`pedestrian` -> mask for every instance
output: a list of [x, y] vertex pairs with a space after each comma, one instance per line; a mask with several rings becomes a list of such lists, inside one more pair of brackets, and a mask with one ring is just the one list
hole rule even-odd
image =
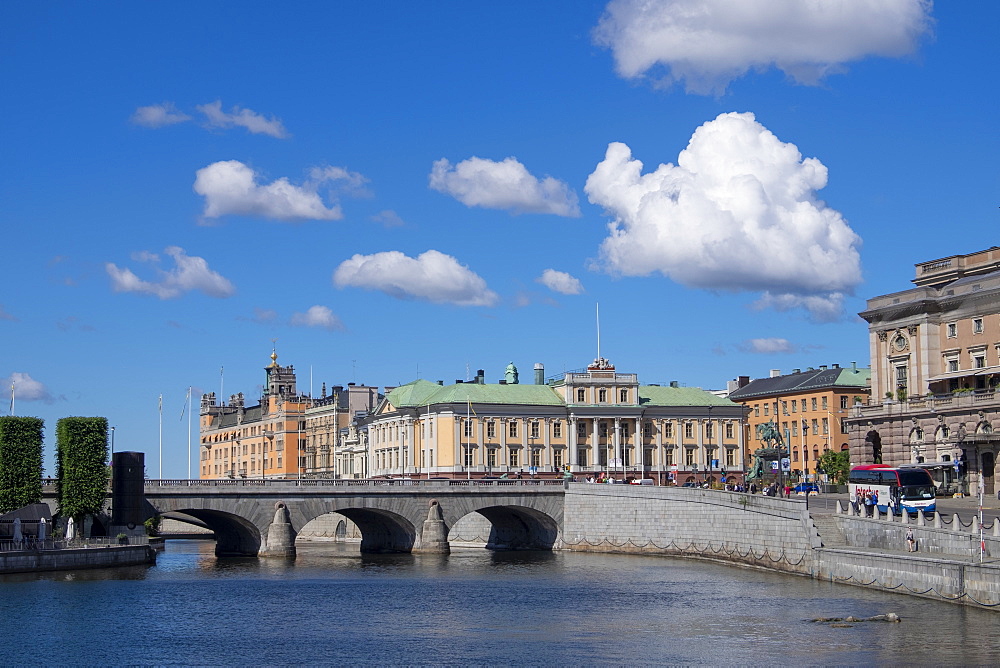
[[872, 517], [873, 515], [874, 506], [872, 494], [866, 492], [864, 498], [864, 504], [866, 513], [866, 517]]
[[908, 526], [906, 534], [906, 538], [907, 548], [908, 552], [912, 552], [916, 551], [914, 534], [912, 528]]

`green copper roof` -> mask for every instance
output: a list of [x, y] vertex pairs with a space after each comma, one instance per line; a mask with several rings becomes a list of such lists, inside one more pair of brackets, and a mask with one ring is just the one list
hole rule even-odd
[[734, 402], [726, 398], [722, 398], [699, 388], [687, 387], [653, 386], [639, 386], [640, 403], [645, 406], [735, 406]]
[[[464, 383], [442, 386], [423, 380], [418, 380], [396, 388], [389, 392], [386, 398], [389, 403], [396, 408], [425, 406], [429, 404], [457, 404], [469, 402], [475, 405], [489, 404], [498, 405], [566, 406], [562, 395], [549, 385], [519, 384], [486, 384]], [[735, 406], [733, 402], [697, 388], [657, 386], [639, 386], [640, 406]]]
[[389, 403], [396, 407], [417, 407], [429, 404], [454, 403], [533, 405], [562, 405], [562, 400], [552, 388], [546, 385], [520, 384], [486, 384], [466, 383], [442, 386], [423, 380], [419, 380], [394, 389], [386, 396]]

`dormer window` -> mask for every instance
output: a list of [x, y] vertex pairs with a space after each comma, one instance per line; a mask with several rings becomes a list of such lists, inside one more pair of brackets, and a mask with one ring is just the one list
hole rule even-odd
[[599, 403], [603, 403], [607, 402], [607, 388], [600, 388], [598, 391], [598, 399]]

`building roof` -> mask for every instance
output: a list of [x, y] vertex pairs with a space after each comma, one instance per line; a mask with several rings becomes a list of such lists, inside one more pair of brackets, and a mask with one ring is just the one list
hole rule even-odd
[[811, 370], [785, 375], [754, 380], [730, 394], [729, 398], [734, 401], [743, 401], [754, 398], [798, 394], [826, 390], [841, 389], [868, 390], [871, 376], [871, 368], [864, 368], [851, 369], [834, 367], [826, 369]]
[[[561, 393], [549, 385], [523, 384], [491, 384], [461, 383], [443, 386], [423, 380], [418, 380], [394, 389], [385, 397], [388, 403], [397, 408], [422, 406], [447, 403], [456, 404], [469, 402], [473, 404], [555, 406], [565, 406], [566, 402]], [[699, 388], [658, 386], [640, 386], [638, 390], [640, 406], [732, 406], [733, 402], [726, 398], [721, 398]]]

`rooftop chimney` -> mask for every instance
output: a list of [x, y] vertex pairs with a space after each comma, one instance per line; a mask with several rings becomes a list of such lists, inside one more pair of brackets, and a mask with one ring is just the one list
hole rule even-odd
[[771, 369], [770, 372], [770, 377], [773, 378], [779, 377], [781, 374], [780, 369]]
[[679, 386], [679, 382], [675, 380], [674, 381], [670, 381], [669, 386], [672, 388], [678, 388]]
[[534, 384], [539, 385], [544, 385], [544, 365], [541, 363], [535, 363], [534, 368]]

